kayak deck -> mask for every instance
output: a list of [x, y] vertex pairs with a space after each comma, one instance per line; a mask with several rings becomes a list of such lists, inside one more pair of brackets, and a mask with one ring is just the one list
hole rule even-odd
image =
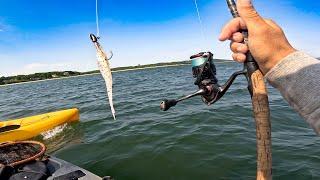
[[60, 159], [54, 157], [50, 157], [48, 163], [47, 162], [47, 167], [51, 175], [48, 179], [48, 180], [59, 179], [73, 179], [92, 180], [101, 180], [102, 178], [84, 169], [79, 167]]
[[45, 179], [50, 180], [69, 180], [73, 179], [86, 180], [112, 180], [111, 176], [100, 177], [87, 170], [65, 161], [57, 158], [45, 155], [42, 160], [35, 160], [21, 164], [17, 166], [1, 166], [0, 169], [2, 173], [0, 175], [0, 179], [13, 179], [15, 180], [20, 179], [43, 180]]

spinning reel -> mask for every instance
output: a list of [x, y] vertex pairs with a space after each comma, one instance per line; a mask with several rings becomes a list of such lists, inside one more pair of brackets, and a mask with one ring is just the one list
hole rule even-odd
[[[221, 86], [218, 84], [218, 80], [216, 77], [216, 68], [213, 61], [213, 54], [210, 52], [201, 52], [201, 53], [194, 55], [190, 57], [192, 66], [192, 70], [193, 76], [195, 79], [194, 85], [198, 86], [199, 90], [189, 95], [182, 97], [178, 99], [174, 99], [168, 100], [166, 99], [161, 102], [160, 107], [161, 110], [166, 111], [177, 104], [179, 102], [197, 96], [201, 96], [203, 102], [209, 106], [209, 105], [213, 104], [219, 100], [227, 91], [232, 84], [235, 79], [238, 75], [245, 75], [248, 80], [248, 75], [246, 65], [244, 69], [245, 70], [234, 72], [225, 84]], [[249, 83], [249, 85], [249, 91], [251, 88]]]

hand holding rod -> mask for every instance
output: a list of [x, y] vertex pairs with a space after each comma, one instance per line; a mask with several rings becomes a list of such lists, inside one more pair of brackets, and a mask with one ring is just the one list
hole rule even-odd
[[[270, 114], [268, 98], [266, 87], [263, 78], [263, 76], [258, 67], [253, 57], [249, 51], [246, 55], [246, 61], [244, 65], [247, 71], [248, 83], [248, 89], [252, 97], [253, 112], [254, 114], [256, 124], [257, 146], [257, 179], [262, 180], [272, 180], [272, 165], [271, 142], [271, 131]], [[231, 13], [234, 18], [240, 17], [237, 8], [236, 3], [232, 0], [226, 0]], [[242, 33], [244, 37], [244, 41], [247, 45], [248, 41], [248, 31], [244, 30]]]

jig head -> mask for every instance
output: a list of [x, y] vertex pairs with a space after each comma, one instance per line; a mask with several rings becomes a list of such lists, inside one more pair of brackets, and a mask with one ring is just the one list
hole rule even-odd
[[[96, 44], [100, 38], [101, 37], [97, 37], [93, 34], [90, 34], [90, 38], [93, 43]], [[110, 55], [110, 57], [107, 57], [107, 60], [111, 60], [113, 56], [113, 52], [111, 51], [109, 51]]]
[[210, 52], [202, 52], [197, 54], [190, 57], [191, 60], [193, 77], [196, 79], [194, 83], [199, 89], [195, 92], [191, 94], [178, 99], [174, 99], [168, 100], [166, 99], [161, 102], [160, 107], [161, 110], [166, 111], [177, 104], [179, 102], [197, 96], [201, 96], [203, 102], [208, 105], [214, 104], [216, 102], [224, 95], [232, 84], [235, 79], [238, 75], [247, 75], [246, 70], [238, 71], [232, 74], [231, 76], [225, 84], [221, 86], [218, 84], [218, 80], [216, 77], [216, 68], [213, 61], [213, 54]]

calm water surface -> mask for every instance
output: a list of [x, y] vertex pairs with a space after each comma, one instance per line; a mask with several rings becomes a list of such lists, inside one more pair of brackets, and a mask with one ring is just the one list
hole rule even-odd
[[[166, 113], [159, 110], [159, 102], [164, 98], [175, 98], [195, 90], [189, 66], [182, 66], [114, 73], [114, 98], [117, 115], [117, 120], [113, 121], [106, 97], [104, 82], [100, 75], [95, 75], [65, 79], [0, 87], [0, 119], [16, 118], [69, 108], [76, 107], [80, 109], [81, 115], [80, 123], [76, 123], [66, 127], [62, 132], [47, 140], [40, 139], [46, 143], [51, 154], [87, 169], [101, 176], [110, 175], [118, 179], [223, 179], [255, 179], [256, 166], [255, 125], [252, 117], [250, 97], [247, 91], [244, 77], [238, 78], [227, 94], [219, 102], [209, 107], [203, 104], [198, 97], [180, 104]], [[308, 126], [287, 104], [276, 90], [269, 88], [271, 109], [272, 127], [273, 174], [275, 179], [320, 179], [320, 140]], [[242, 68], [235, 63], [223, 62], [217, 64], [218, 74], [221, 84], [228, 78], [231, 73]]]

